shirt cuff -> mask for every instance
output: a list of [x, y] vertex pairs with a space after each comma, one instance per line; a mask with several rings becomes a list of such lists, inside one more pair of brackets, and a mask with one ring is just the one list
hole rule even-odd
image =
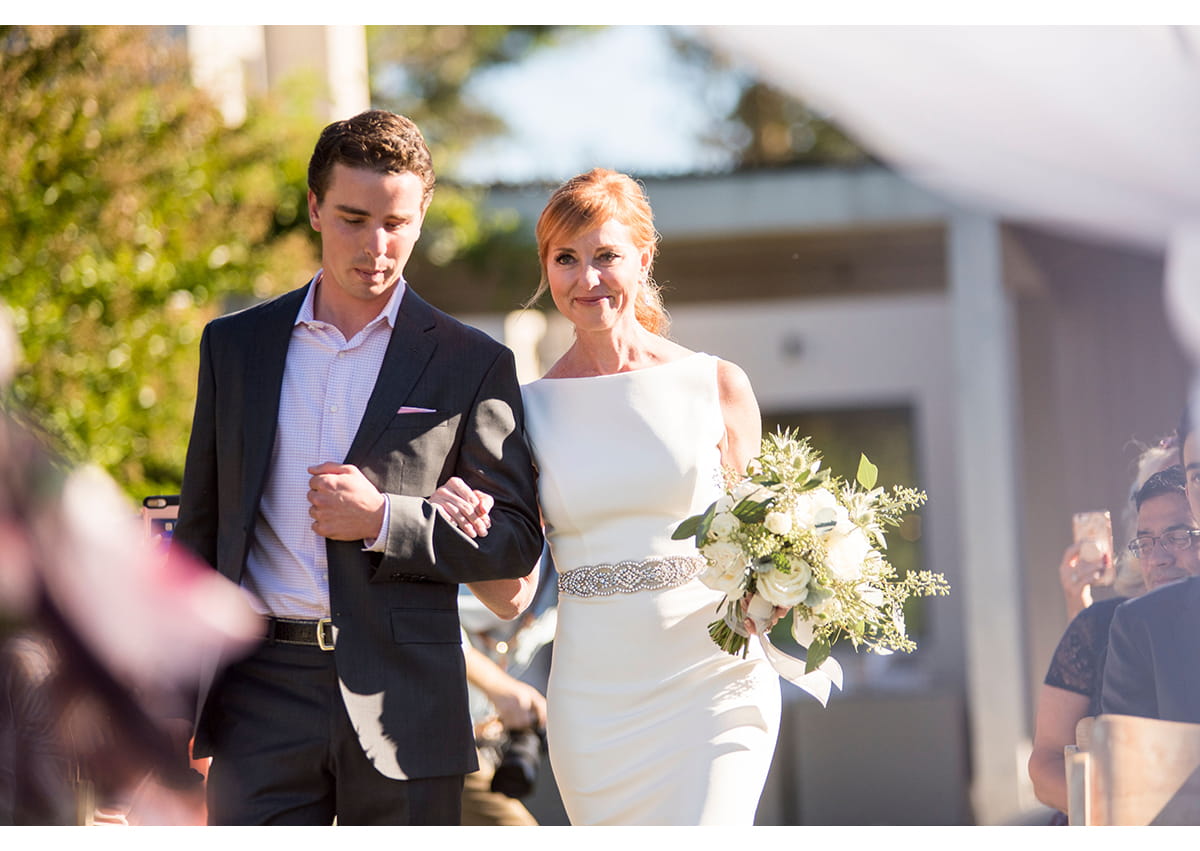
[[371, 552], [385, 552], [390, 522], [390, 512], [391, 504], [390, 495], [384, 493], [385, 499], [384, 514], [380, 530], [376, 537], [372, 540], [364, 540], [364, 550]]

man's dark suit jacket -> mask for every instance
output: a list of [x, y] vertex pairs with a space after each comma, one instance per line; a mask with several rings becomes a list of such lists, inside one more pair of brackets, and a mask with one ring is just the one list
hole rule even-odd
[[[336, 639], [334, 657], [342, 698], [365, 753], [383, 776], [400, 779], [469, 773], [477, 767], [467, 696], [457, 604], [458, 583], [525, 576], [541, 555], [542, 537], [536, 503], [536, 477], [524, 433], [523, 411], [513, 355], [506, 347], [427, 304], [410, 288], [404, 293], [390, 343], [362, 421], [346, 459], [312, 459], [356, 464], [381, 492], [394, 495], [385, 552], [365, 553], [362, 541], [327, 541], [331, 613]], [[286, 351], [307, 286], [260, 305], [213, 321], [203, 331], [195, 413], [173, 542], [188, 548], [237, 584], [242, 577], [273, 452]], [[472, 539], [444, 520], [426, 497], [453, 475], [496, 498], [489, 535]], [[203, 672], [197, 705], [194, 755], [211, 755], [211, 734], [205, 709], [215, 673]], [[432, 409], [433, 413], [397, 413], [402, 406]]]
[[1200, 724], [1200, 576], [1167, 585], [1128, 601], [1117, 608], [1110, 628], [1107, 658], [1104, 671], [1101, 704], [1102, 712]]

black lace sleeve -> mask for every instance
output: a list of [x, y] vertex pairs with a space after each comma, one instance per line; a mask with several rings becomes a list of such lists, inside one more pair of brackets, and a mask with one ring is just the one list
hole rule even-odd
[[1116, 606], [1125, 601], [1122, 597], [1097, 602], [1080, 612], [1067, 627], [1055, 651], [1045, 678], [1045, 684], [1086, 696], [1095, 704], [1098, 700], [1109, 629]]

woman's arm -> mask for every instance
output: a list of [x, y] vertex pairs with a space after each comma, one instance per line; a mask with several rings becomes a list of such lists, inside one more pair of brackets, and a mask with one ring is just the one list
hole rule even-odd
[[1088, 713], [1089, 701], [1087, 696], [1053, 686], [1043, 685], [1039, 693], [1034, 738], [1028, 769], [1036, 797], [1043, 803], [1066, 814], [1068, 806], [1064, 746], [1075, 744], [1076, 725]]
[[718, 365], [718, 386], [721, 408], [725, 426], [725, 434], [719, 446], [724, 466], [744, 474], [748, 462], [761, 451], [762, 426], [760, 410], [750, 382], [744, 371], [735, 364], [721, 360]]
[[540, 561], [529, 575], [515, 579], [490, 580], [466, 584], [471, 591], [492, 613], [505, 620], [513, 620], [528, 608], [534, 598], [538, 585], [540, 570]]

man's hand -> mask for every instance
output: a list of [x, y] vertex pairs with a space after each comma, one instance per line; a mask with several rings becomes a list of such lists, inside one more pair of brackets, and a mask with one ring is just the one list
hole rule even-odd
[[311, 476], [307, 497], [310, 504], [309, 514], [313, 519], [312, 530], [325, 538], [342, 541], [371, 540], [378, 536], [382, 528], [386, 499], [356, 466], [327, 462], [307, 468]]
[[518, 730], [531, 729], [537, 731], [545, 728], [546, 720], [546, 699], [537, 689], [505, 674], [507, 680], [488, 693], [506, 730]]

